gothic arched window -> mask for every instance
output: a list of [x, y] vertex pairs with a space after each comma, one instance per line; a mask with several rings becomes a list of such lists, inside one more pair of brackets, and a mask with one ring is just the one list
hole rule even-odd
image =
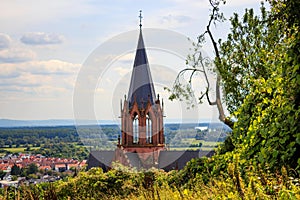
[[147, 114], [146, 119], [146, 143], [152, 143], [152, 122], [149, 114]]
[[133, 143], [138, 143], [139, 141], [139, 116], [136, 114], [133, 121]]

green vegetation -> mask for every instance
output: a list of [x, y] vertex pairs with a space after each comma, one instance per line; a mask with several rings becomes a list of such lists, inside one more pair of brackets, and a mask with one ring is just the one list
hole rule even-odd
[[[222, 59], [217, 63], [218, 69], [225, 78], [224, 85], [232, 84], [232, 77], [242, 77], [242, 88], [235, 92], [230, 99], [226, 99], [226, 103], [235, 106], [230, 109], [231, 113], [239, 120], [235, 123], [231, 138], [232, 144], [234, 147], [234, 153], [239, 156], [240, 162], [245, 162], [245, 167], [251, 162], [255, 162], [263, 165], [268, 165], [272, 171], [279, 170], [283, 167], [294, 168], [299, 174], [300, 158], [300, 128], [299, 85], [300, 87], [299, 50], [300, 37], [299, 30], [299, 22], [295, 22], [292, 26], [288, 24], [292, 19], [286, 16], [291, 13], [286, 13], [288, 9], [295, 9], [287, 6], [292, 6], [284, 1], [277, 3], [271, 1], [272, 8], [270, 13], [266, 12], [265, 8], [261, 6], [261, 16], [255, 16], [252, 9], [247, 10], [241, 20], [236, 14], [231, 20], [232, 26], [232, 33], [228, 35], [227, 41], [220, 43]], [[236, 104], [232, 100], [240, 100]], [[237, 73], [233, 73], [236, 69]]]
[[[233, 160], [233, 156], [237, 156], [243, 167], [256, 163], [269, 166], [273, 172], [284, 167], [294, 169], [298, 175], [300, 171], [300, 121], [299, 117], [300, 109], [299, 105], [300, 99], [300, 63], [299, 50], [300, 45], [299, 22], [299, 12], [295, 11], [300, 8], [299, 1], [275, 1], [269, 0], [271, 11], [267, 11], [262, 3], [260, 15], [255, 15], [254, 9], [246, 9], [242, 18], [235, 14], [230, 18], [231, 30], [225, 41], [215, 39], [209, 27], [225, 19], [220, 11], [220, 4], [226, 1], [210, 1], [212, 12], [206, 31], [198, 37], [198, 42], [195, 46], [195, 53], [189, 56], [186, 62], [193, 66], [182, 71], [180, 75], [185, 72], [190, 72], [190, 79], [196, 73], [202, 73], [206, 76], [207, 68], [217, 72], [216, 95], [217, 101], [213, 103], [209, 100], [209, 81], [206, 91], [199, 98], [200, 103], [205, 96], [209, 103], [218, 107], [220, 119], [232, 127], [233, 131], [226, 140], [217, 157]], [[177, 76], [170, 98], [189, 100], [190, 95], [193, 91], [191, 81], [186, 85], [181, 84]], [[211, 62], [201, 56], [201, 48], [206, 36], [211, 41], [216, 54], [215, 59]], [[221, 99], [218, 94], [221, 86], [224, 92], [223, 99], [230, 113], [230, 117], [225, 118], [221, 103]], [[235, 123], [228, 118], [237, 119]]]
[[17, 177], [17, 176], [21, 176], [24, 177], [29, 178], [33, 176], [36, 176], [37, 171], [38, 173], [38, 168], [36, 164], [34, 163], [29, 164], [26, 168], [21, 168], [16, 165], [14, 165], [11, 169], [11, 170], [10, 174]]
[[75, 127], [23, 127], [21, 128], [0, 128], [0, 149], [2, 154], [13, 153], [33, 153], [37, 154], [40, 153], [49, 156], [82, 159], [86, 159], [88, 154], [87, 150], [74, 144], [79, 143], [79, 139]]
[[168, 173], [154, 169], [149, 171], [139, 172], [117, 165], [107, 173], [103, 173], [100, 168], [94, 168], [87, 172], [81, 172], [75, 177], [68, 177], [67, 180], [28, 186], [22, 186], [16, 191], [12, 188], [8, 188], [1, 191], [3, 199], [88, 199], [143, 199], [147, 200], [154, 199], [232, 199], [299, 199], [300, 195], [299, 180], [289, 176], [285, 168], [281, 168], [281, 174], [264, 173], [262, 169], [247, 168], [244, 174], [240, 173], [239, 165], [237, 161], [229, 163], [227, 169], [216, 177], [217, 172], [214, 168], [214, 161], [211, 159], [200, 159], [198, 160], [192, 160], [182, 171], [172, 171]]
[[[41, 154], [49, 157], [72, 158], [81, 160], [83, 159], [87, 159], [88, 154], [88, 150], [84, 147], [74, 126], [60, 127], [31, 127], [9, 128], [0, 128], [0, 152], [3, 156], [8, 153], [28, 153]], [[86, 131], [92, 137], [88, 139], [97, 142], [97, 134], [99, 131], [99, 126], [82, 126], [80, 130]], [[118, 129], [109, 126], [101, 128], [106, 132], [108, 136], [118, 133]]]

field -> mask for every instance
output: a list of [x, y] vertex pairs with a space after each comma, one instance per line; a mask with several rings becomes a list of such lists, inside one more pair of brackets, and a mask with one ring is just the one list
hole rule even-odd
[[27, 148], [21, 147], [14, 147], [10, 148], [9, 147], [5, 148], [0, 148], [0, 150], [3, 150], [8, 151], [14, 153], [27, 153], [31, 151], [37, 150], [41, 148], [39, 147], [30, 147], [30, 150], [28, 151]]

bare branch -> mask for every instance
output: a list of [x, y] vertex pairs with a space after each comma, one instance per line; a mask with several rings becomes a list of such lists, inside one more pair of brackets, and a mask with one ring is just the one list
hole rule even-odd
[[[200, 94], [202, 95], [199, 98], [200, 102], [205, 96], [210, 106], [217, 106], [219, 113], [219, 120], [232, 127], [233, 124], [229, 125], [230, 120], [226, 119], [221, 99], [221, 77], [219, 73], [217, 73], [215, 90], [216, 92], [215, 101], [211, 101], [209, 94], [210, 88], [210, 83], [208, 77], [207, 71], [206, 70], [207, 66], [205, 62], [207, 58], [203, 58], [201, 53], [199, 49], [204, 40], [205, 42], [205, 35], [208, 35], [213, 47], [215, 54], [214, 64], [215, 64], [217, 69], [219, 68], [218, 64], [220, 63], [220, 54], [217, 43], [210, 29], [212, 24], [216, 24], [217, 21], [224, 21], [223, 13], [219, 13], [219, 6], [220, 2], [226, 2], [223, 0], [209, 0], [212, 10], [205, 32], [198, 37], [198, 44], [195, 45], [195, 51], [193, 55], [188, 57], [188, 60], [192, 62], [192, 67], [185, 68], [179, 72], [175, 80], [172, 90], [176, 92], [171, 95], [176, 98], [180, 98], [180, 96], [185, 97], [183, 98], [189, 99], [190, 98], [186, 95], [191, 93], [192, 89], [192, 79], [197, 72], [203, 73], [204, 75], [207, 86], [205, 92]], [[180, 82], [180, 77], [184, 76], [185, 72], [191, 72], [188, 84], [185, 89]]]

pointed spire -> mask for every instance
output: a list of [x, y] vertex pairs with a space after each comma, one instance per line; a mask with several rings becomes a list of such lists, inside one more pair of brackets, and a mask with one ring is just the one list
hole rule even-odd
[[[128, 94], [129, 108], [131, 108], [134, 102], [135, 99], [138, 103], [138, 107], [141, 108], [142, 104], [142, 99], [148, 99], [148, 95], [150, 97], [150, 101], [151, 105], [154, 105], [155, 101], [155, 97], [156, 97], [153, 83], [150, 70], [147, 56], [142, 34], [142, 28], [140, 30], [138, 43], [137, 47], [134, 63], [131, 79], [130, 86]], [[141, 15], [141, 10], [140, 13], [140, 27], [141, 28], [141, 21], [142, 16]]]

